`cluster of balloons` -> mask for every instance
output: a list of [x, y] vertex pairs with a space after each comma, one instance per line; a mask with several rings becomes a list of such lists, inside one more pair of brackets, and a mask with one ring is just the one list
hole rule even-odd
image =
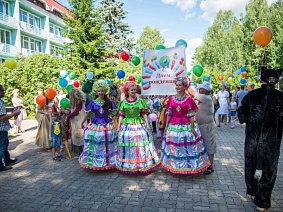
[[16, 60], [12, 58], [9, 58], [5, 60], [5, 67], [6, 67], [10, 69], [11, 69], [11, 70], [16, 68], [17, 64]]
[[244, 77], [240, 79], [240, 84], [245, 84], [247, 82], [245, 78], [248, 76], [247, 69], [245, 66], [242, 66], [241, 68], [236, 71], [237, 76], [238, 75], [242, 75], [240, 76]]
[[[128, 52], [124, 51], [122, 52], [121, 52], [120, 56], [122, 60], [126, 62], [129, 61], [130, 57], [130, 54]], [[136, 66], [140, 64], [141, 61], [139, 57], [137, 56], [133, 56], [131, 59], [132, 64]]]
[[56, 90], [52, 88], [48, 88], [45, 92], [45, 97], [44, 95], [40, 95], [36, 97], [36, 103], [40, 106], [42, 107], [46, 105], [46, 98], [51, 100], [55, 98], [56, 94]]
[[[58, 83], [59, 83], [60, 87], [65, 88], [67, 92], [74, 88], [78, 88], [80, 87], [80, 83], [77, 79], [77, 78], [76, 74], [72, 72], [72, 73], [69, 74], [68, 71], [64, 70], [61, 70], [60, 73], [60, 77], [61, 77]], [[91, 80], [93, 77], [93, 73], [91, 72], [87, 72], [86, 75], [87, 78]]]

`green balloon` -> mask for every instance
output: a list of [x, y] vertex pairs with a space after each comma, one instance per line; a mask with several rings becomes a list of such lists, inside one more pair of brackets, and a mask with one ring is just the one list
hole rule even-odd
[[135, 66], [139, 65], [141, 60], [140, 59], [138, 56], [133, 56], [131, 60], [132, 62]]
[[66, 91], [69, 93], [71, 90], [72, 89], [75, 87], [71, 84], [66, 87]]
[[61, 107], [64, 109], [65, 109], [69, 108], [70, 104], [70, 100], [67, 98], [62, 98], [60, 102]]
[[69, 76], [70, 80], [74, 80], [76, 78], [76, 74], [72, 72], [72, 73], [69, 74]]
[[156, 46], [156, 50], [159, 50], [167, 48], [164, 46], [164, 45], [160, 44]]
[[194, 66], [193, 69], [193, 73], [198, 77], [200, 77], [202, 75], [203, 71], [203, 67], [200, 65], [198, 64]]
[[138, 76], [137, 78], [137, 82], [140, 83], [141, 83], [142, 80], [142, 76]]
[[191, 74], [191, 72], [187, 72], [187, 76], [190, 76]]

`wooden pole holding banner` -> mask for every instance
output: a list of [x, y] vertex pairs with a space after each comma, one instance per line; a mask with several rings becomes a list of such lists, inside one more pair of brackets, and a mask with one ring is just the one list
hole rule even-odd
[[71, 154], [68, 147], [67, 141], [64, 139], [63, 138], [63, 142], [67, 152], [69, 158], [72, 158]]

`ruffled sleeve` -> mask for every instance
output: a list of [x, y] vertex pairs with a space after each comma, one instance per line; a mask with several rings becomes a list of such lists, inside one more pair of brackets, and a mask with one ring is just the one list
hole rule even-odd
[[111, 100], [111, 105], [110, 116], [113, 117], [117, 115], [117, 108], [114, 102]]
[[92, 109], [95, 102], [95, 101], [92, 100], [85, 108], [85, 112], [90, 112]]
[[187, 114], [188, 117], [191, 117], [196, 115], [196, 110], [197, 112], [198, 108], [194, 100], [190, 97], [188, 98], [189, 108]]
[[172, 116], [172, 106], [171, 101], [172, 103], [172, 97], [170, 97], [166, 105], [166, 115], [168, 116]]
[[146, 101], [140, 98], [138, 99], [140, 102], [139, 106], [141, 114], [144, 115], [142, 114], [147, 114], [148, 112], [148, 106], [146, 102], [144, 102]]

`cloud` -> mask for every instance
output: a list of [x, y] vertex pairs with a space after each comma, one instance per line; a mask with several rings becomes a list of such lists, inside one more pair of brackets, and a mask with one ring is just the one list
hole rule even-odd
[[195, 7], [197, 2], [197, 0], [162, 0], [160, 1], [166, 4], [176, 5], [175, 6], [183, 11], [187, 11]]
[[203, 39], [199, 38], [192, 38], [194, 39], [189, 39], [191, 40], [187, 41], [187, 48], [189, 49], [196, 50], [194, 49], [198, 47], [203, 43]]
[[[201, 18], [208, 21], [212, 23], [217, 13], [221, 10], [225, 11], [228, 10], [232, 10], [234, 14], [239, 14], [244, 12], [245, 10], [245, 5], [248, 4], [249, 0], [202, 0], [200, 4], [200, 8], [203, 12], [201, 16], [200, 14], [200, 18]], [[271, 4], [271, 3], [277, 1], [275, 0], [268, 0], [268, 3]]]

